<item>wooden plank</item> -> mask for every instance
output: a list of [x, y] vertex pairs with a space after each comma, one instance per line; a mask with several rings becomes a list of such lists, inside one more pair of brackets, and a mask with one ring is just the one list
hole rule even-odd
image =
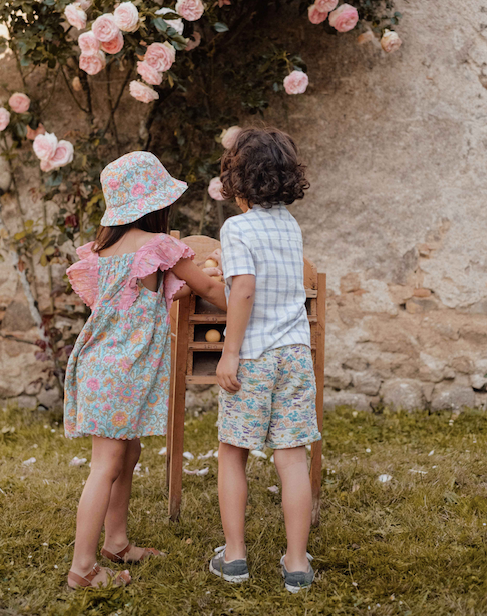
[[317, 289], [317, 270], [315, 265], [311, 262], [308, 259], [304, 258], [303, 271], [303, 275], [304, 287], [307, 289]]
[[182, 239], [182, 241], [195, 251], [195, 263], [198, 265], [203, 264], [208, 255], [216, 249], [220, 248], [220, 242], [217, 240], [206, 236], [194, 235]]
[[201, 341], [189, 342], [189, 349], [197, 351], [209, 351], [207, 350], [216, 351], [222, 351], [224, 343], [222, 342], [214, 343], [210, 343]]
[[189, 307], [189, 296], [179, 300], [176, 352], [174, 371], [174, 387], [173, 391], [174, 403], [174, 408], [172, 425], [169, 496], [169, 516], [172, 521], [178, 520], [181, 502], [182, 480], [183, 447], [184, 443], [184, 427], [186, 382], [185, 375], [187, 362], [189, 335], [188, 327]]
[[[325, 341], [325, 316], [326, 294], [326, 274], [318, 274], [317, 316], [318, 320], [316, 334], [316, 347], [314, 364], [316, 384], [316, 409], [318, 428], [321, 434], [323, 425], [323, 399], [324, 377]], [[318, 527], [320, 514], [320, 501], [322, 441], [320, 440], [312, 444], [311, 453], [310, 476], [312, 491], [312, 524]]]
[[213, 315], [214, 314], [193, 314], [189, 316], [189, 323], [202, 324], [200, 323], [209, 324], [226, 324], [226, 314], [220, 314], [222, 315], [217, 314]]
[[[174, 408], [173, 384], [175, 363], [176, 347], [177, 315], [178, 313], [178, 302], [173, 302], [170, 311], [171, 335], [171, 367], [169, 393], [168, 406], [168, 413], [166, 431], [166, 487], [169, 488], [170, 467], [171, 457], [172, 425]], [[170, 236], [180, 239], [180, 231], [171, 231]]]
[[186, 383], [197, 384], [218, 384], [216, 375], [197, 375], [195, 376], [186, 376]]

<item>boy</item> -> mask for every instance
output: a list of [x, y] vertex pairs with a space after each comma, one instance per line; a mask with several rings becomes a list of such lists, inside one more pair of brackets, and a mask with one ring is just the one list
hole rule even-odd
[[282, 484], [282, 501], [287, 537], [287, 550], [280, 562], [286, 589], [294, 593], [311, 584], [314, 576], [306, 551], [311, 519], [311, 490], [308, 474], [305, 445], [320, 439], [315, 412], [315, 383], [310, 347], [310, 332], [305, 306], [305, 292], [303, 282], [303, 248], [300, 228], [286, 207], [303, 196], [309, 185], [304, 175], [304, 167], [298, 163], [296, 146], [289, 136], [275, 129], [250, 129], [241, 131], [234, 145], [223, 157], [221, 179], [225, 198], [235, 198], [243, 214], [227, 220], [221, 229], [222, 267], [225, 278], [228, 310], [224, 350], [217, 369], [218, 381], [221, 387], [219, 399], [219, 502], [226, 543], [225, 549], [210, 561], [210, 571], [228, 581], [239, 582], [249, 579], [244, 532], [247, 484], [245, 471], [249, 450], [267, 447], [274, 449], [274, 459]]

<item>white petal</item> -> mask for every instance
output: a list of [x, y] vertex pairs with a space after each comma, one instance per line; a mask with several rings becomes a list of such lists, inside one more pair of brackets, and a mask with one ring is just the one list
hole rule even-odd
[[249, 453], [255, 457], [263, 459], [267, 459], [267, 455], [264, 453], [260, 451], [256, 450], [253, 450]]

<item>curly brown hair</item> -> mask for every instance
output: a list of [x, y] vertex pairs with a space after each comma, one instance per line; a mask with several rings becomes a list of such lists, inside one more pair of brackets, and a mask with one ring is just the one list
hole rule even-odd
[[290, 136], [275, 128], [268, 127], [263, 129], [251, 128], [243, 129], [239, 134], [232, 148], [226, 151], [222, 158], [221, 169], [222, 194], [226, 199], [237, 197], [246, 201], [250, 208], [254, 203], [266, 208], [280, 204], [291, 205], [295, 200], [304, 198], [304, 191], [310, 187], [305, 175], [305, 167], [297, 160], [297, 147]]

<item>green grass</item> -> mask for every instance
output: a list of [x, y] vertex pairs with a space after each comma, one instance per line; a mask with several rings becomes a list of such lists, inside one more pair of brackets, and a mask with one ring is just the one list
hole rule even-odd
[[[217, 461], [213, 458], [188, 464], [191, 468], [209, 466], [209, 474], [202, 477], [184, 475], [182, 515], [178, 524], [168, 522], [164, 456], [157, 455], [164, 438], [146, 438], [141, 460], [143, 472], [135, 478], [130, 513], [131, 538], [141, 544], [155, 546], [169, 553], [167, 559], [131, 567], [133, 584], [125, 589], [67, 592], [65, 582], [72, 554], [77, 504], [89, 467], [74, 468], [68, 465], [73, 456], [91, 458], [89, 440], [64, 440], [61, 425], [40, 416], [11, 411], [0, 416], [0, 615], [166, 615], [192, 614], [204, 616], [236, 615], [396, 615], [462, 615], [487, 614], [487, 422], [485, 413], [470, 411], [451, 421], [451, 414], [366, 414], [344, 409], [326, 416], [324, 433], [323, 500], [320, 527], [312, 530], [309, 546], [317, 576], [312, 589], [292, 597], [283, 588], [278, 563], [286, 544], [279, 495], [271, 494], [266, 488], [279, 482], [270, 460], [250, 459], [247, 533], [251, 582], [238, 586], [227, 585], [209, 574], [207, 564], [214, 547], [223, 544], [217, 504]], [[187, 420], [185, 448], [197, 455], [217, 446], [215, 412]], [[389, 483], [378, 482], [378, 476], [387, 473], [393, 476]], [[28, 468], [21, 463], [34, 455], [38, 461]]]

